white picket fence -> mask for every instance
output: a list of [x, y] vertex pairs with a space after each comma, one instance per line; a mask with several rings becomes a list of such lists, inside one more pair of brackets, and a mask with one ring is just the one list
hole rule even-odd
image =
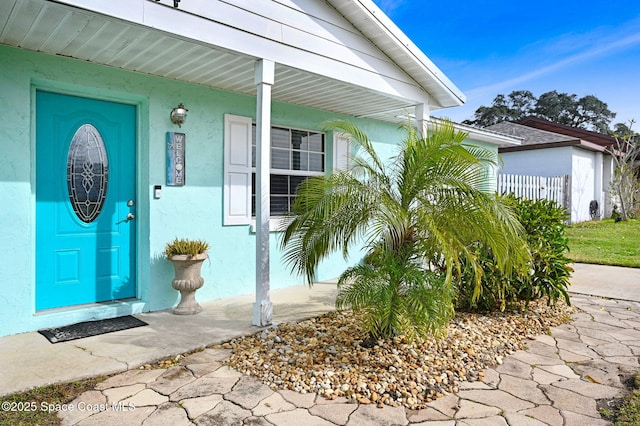
[[552, 200], [562, 207], [569, 208], [570, 202], [570, 175], [550, 177], [534, 176], [528, 176], [508, 174], [498, 174], [498, 194], [511, 194], [528, 199], [545, 199]]

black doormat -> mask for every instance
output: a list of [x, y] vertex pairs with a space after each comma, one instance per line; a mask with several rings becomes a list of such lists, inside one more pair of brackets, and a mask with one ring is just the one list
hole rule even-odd
[[56, 343], [74, 340], [97, 335], [148, 325], [147, 323], [132, 316], [125, 316], [117, 318], [93, 321], [83, 322], [67, 326], [61, 327], [37, 330], [52, 343]]

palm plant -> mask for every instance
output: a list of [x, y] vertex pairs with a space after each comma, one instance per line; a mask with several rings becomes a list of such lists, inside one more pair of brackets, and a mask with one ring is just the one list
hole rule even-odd
[[476, 293], [480, 292], [481, 269], [472, 248], [478, 241], [491, 249], [500, 268], [505, 269], [523, 265], [527, 258], [526, 244], [521, 237], [521, 227], [511, 210], [492, 194], [481, 191], [485, 167], [497, 161], [496, 154], [486, 149], [463, 144], [467, 134], [455, 130], [452, 122], [444, 121], [425, 136], [409, 125], [404, 126], [406, 137], [400, 145], [398, 154], [386, 164], [377, 155], [370, 140], [358, 127], [346, 121], [331, 121], [326, 128], [347, 134], [358, 149], [351, 170], [308, 179], [300, 186], [282, 242], [285, 260], [293, 269], [304, 275], [310, 284], [314, 281], [316, 268], [321, 260], [339, 249], [347, 259], [351, 247], [362, 243], [370, 254], [365, 262], [349, 268], [339, 278], [339, 292], [336, 302], [337, 309], [351, 308], [364, 314], [364, 328], [374, 339], [402, 334], [410, 338], [440, 333], [453, 315], [452, 282], [464, 260], [476, 273]]

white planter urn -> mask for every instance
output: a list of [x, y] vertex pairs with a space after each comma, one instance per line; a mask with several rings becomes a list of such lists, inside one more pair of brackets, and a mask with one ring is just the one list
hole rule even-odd
[[179, 303], [173, 310], [173, 314], [184, 315], [192, 315], [201, 312], [202, 308], [195, 299], [195, 291], [203, 286], [204, 280], [201, 275], [201, 271], [202, 263], [209, 257], [206, 253], [194, 255], [174, 255], [169, 260], [173, 263], [175, 271], [175, 278], [172, 282], [172, 287], [181, 292], [181, 298]]

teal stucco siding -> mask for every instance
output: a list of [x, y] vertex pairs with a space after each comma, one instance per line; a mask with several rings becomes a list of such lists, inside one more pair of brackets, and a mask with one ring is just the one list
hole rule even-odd
[[[171, 288], [172, 266], [162, 255], [165, 243], [176, 237], [204, 238], [211, 244], [210, 259], [203, 265], [204, 287], [197, 292], [199, 302], [255, 292], [255, 235], [249, 226], [223, 226], [223, 168], [224, 114], [232, 114], [256, 118], [256, 97], [238, 94], [74, 60], [0, 46], [0, 101], [5, 107], [7, 118], [0, 123], [0, 191], [2, 218], [0, 222], [0, 243], [5, 249], [0, 268], [0, 335], [6, 335], [76, 322], [171, 308], [178, 302], [179, 293]], [[35, 311], [35, 222], [35, 90], [45, 90], [136, 105], [138, 118], [137, 131], [137, 187], [136, 216], [137, 298], [112, 303], [77, 306], [39, 312]], [[273, 103], [272, 124], [321, 131], [323, 121], [337, 117], [332, 113], [297, 106]], [[178, 131], [186, 134], [186, 185], [182, 187], [166, 187], [166, 131]], [[355, 120], [370, 136], [384, 155], [392, 155], [401, 134], [396, 125], [369, 120]], [[282, 263], [278, 233], [271, 233], [271, 288], [277, 288], [304, 284], [303, 278], [292, 274]], [[345, 261], [339, 253], [319, 266], [319, 281], [337, 277], [348, 264], [359, 260], [361, 256], [356, 247], [352, 259]], [[189, 109], [187, 121], [180, 129], [169, 121], [169, 112], [181, 102]], [[158, 200], [153, 197], [153, 185], [162, 185], [162, 196]], [[331, 147], [326, 158], [331, 159]]]

